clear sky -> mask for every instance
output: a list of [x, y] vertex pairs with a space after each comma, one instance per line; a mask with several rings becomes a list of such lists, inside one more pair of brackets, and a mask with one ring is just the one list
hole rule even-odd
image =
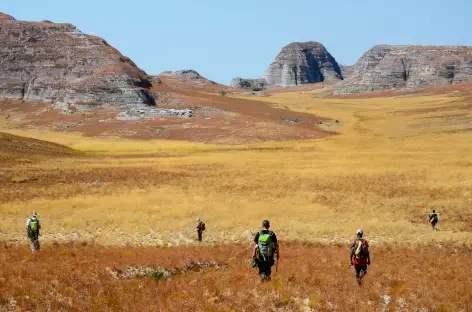
[[467, 45], [472, 45], [472, 0], [284, 0], [143, 0], [139, 1], [109, 0], [0, 0], [0, 11], [11, 15], [20, 20], [47, 20], [72, 23], [84, 32], [101, 36], [150, 74], [157, 74], [165, 70], [195, 69], [208, 78], [228, 85], [233, 77], [260, 77], [283, 46], [293, 41], [317, 41], [323, 43], [340, 64], [354, 64], [364, 52], [375, 44]]

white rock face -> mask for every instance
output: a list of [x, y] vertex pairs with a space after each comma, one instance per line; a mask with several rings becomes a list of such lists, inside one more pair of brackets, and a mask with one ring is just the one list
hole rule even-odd
[[275, 60], [268, 68], [264, 76], [269, 85], [276, 86], [294, 86], [302, 84], [314, 83], [326, 81], [337, 82], [343, 79], [340, 67], [336, 61], [326, 49], [323, 45], [317, 42], [310, 42], [298, 43], [299, 42], [286, 45], [277, 56]]

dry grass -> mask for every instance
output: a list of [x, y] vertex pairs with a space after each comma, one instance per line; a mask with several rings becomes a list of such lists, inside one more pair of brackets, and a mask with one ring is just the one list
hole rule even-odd
[[[319, 126], [341, 134], [320, 140], [229, 146], [181, 142], [86, 138], [78, 134], [15, 130], [10, 133], [53, 142], [84, 152], [76, 154], [57, 146], [9, 136], [8, 144], [0, 145], [0, 239], [5, 242], [0, 251], [0, 311], [305, 311], [309, 308], [320, 311], [471, 311], [472, 306], [470, 245], [472, 241], [472, 168], [470, 134], [472, 130], [471, 98], [432, 96], [371, 99], [329, 99], [319, 92], [292, 92], [257, 98], [279, 106], [332, 118]], [[248, 269], [248, 246], [231, 242], [248, 242], [263, 218], [269, 218], [282, 243], [282, 258], [280, 271], [270, 284], [259, 285], [255, 270]], [[115, 280], [106, 271], [107, 267], [143, 266], [180, 267], [188, 260], [212, 260], [229, 265], [228, 269], [193, 272], [156, 283], [151, 279]], [[373, 264], [362, 288], [357, 288], [348, 265], [346, 243], [358, 226], [364, 227], [371, 245]], [[25, 243], [24, 221], [32, 210], [38, 210], [43, 223], [42, 242], [48, 242], [37, 257], [32, 257], [28, 247], [9, 243]], [[208, 225], [203, 239], [209, 246], [195, 247], [194, 219], [201, 216]], [[432, 232], [424, 217], [432, 208], [441, 212], [440, 231]], [[187, 245], [180, 248], [137, 247], [137, 245], [166, 246]], [[56, 243], [71, 240], [78, 243]]]
[[[309, 307], [316, 311], [470, 311], [472, 307], [472, 295], [470, 271], [471, 259], [467, 249], [441, 249], [430, 247], [410, 249], [382, 247], [372, 247], [372, 265], [362, 287], [356, 285], [353, 274], [348, 265], [346, 246], [327, 246], [293, 243], [282, 243], [282, 257], [278, 273], [274, 273], [272, 283], [260, 284], [256, 271], [248, 268], [249, 252], [244, 245], [227, 245], [208, 248], [145, 248], [127, 247], [123, 248], [73, 244], [46, 246], [36, 258], [26, 247], [1, 247], [0, 260], [0, 311], [199, 311], [309, 311]], [[128, 280], [117, 280], [107, 273], [106, 267], [121, 269], [127, 266], [172, 268], [182, 266], [190, 260], [211, 260], [228, 265], [228, 269], [196, 271], [157, 282], [148, 277]]]
[[[89, 156], [45, 158], [38, 163], [23, 163], [1, 169], [2, 197], [0, 226], [3, 239], [11, 241], [24, 241], [23, 224], [31, 210], [38, 210], [44, 223], [44, 239], [91, 239], [104, 244], [130, 244], [151, 245], [170, 243], [176, 245], [193, 243], [195, 218], [201, 216], [210, 228], [206, 237], [209, 242], [246, 241], [263, 218], [269, 218], [283, 239], [329, 242], [346, 242], [356, 227], [363, 226], [372, 241], [390, 241], [395, 238], [403, 242], [426, 244], [433, 242], [471, 243], [472, 215], [469, 208], [472, 203], [472, 170], [470, 134], [472, 127], [470, 110], [471, 100], [467, 98], [439, 96], [407, 97], [372, 99], [324, 99], [316, 92], [279, 93], [257, 99], [296, 110], [329, 117], [340, 122], [327, 122], [319, 126], [338, 131], [339, 135], [320, 140], [296, 142], [275, 142], [236, 146], [211, 145], [183, 142], [129, 140], [88, 138], [75, 134], [15, 130], [10, 133], [56, 142], [81, 151], [92, 152]], [[432, 232], [426, 221], [426, 215], [433, 208], [441, 213], [440, 231]], [[11, 182], [16, 176], [27, 177], [28, 181], [21, 184]]]

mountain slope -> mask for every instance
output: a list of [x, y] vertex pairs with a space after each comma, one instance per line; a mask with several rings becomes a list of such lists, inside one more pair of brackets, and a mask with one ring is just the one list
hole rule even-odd
[[137, 67], [129, 58], [125, 57], [118, 51], [101, 38], [84, 34], [72, 25], [68, 24], [57, 24], [49, 22], [28, 22], [18, 21], [8, 15], [0, 13], [0, 98], [77, 103], [121, 105], [128, 104], [155, 104], [148, 91], [151, 85], [146, 73]]

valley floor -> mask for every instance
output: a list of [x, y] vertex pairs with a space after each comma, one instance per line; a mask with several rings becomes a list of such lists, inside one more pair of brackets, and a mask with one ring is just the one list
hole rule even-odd
[[[270, 142], [238, 145], [206, 144], [197, 142], [90, 137], [77, 133], [65, 133], [14, 127], [7, 115], [0, 123], [0, 255], [0, 311], [311, 311], [406, 311], [472, 311], [471, 270], [472, 208], [472, 99], [468, 93], [418, 94], [371, 98], [326, 98], [322, 89], [293, 92], [276, 92], [256, 99], [272, 107], [326, 117], [318, 122], [316, 131], [336, 133], [316, 140]], [[282, 244], [280, 270], [269, 284], [259, 285], [255, 271], [248, 268], [249, 244], [263, 219], [269, 219]], [[224, 266], [187, 272], [159, 282], [147, 277], [117, 280], [109, 273], [130, 266], [184, 267], [187, 260], [216, 261]], [[373, 264], [362, 288], [357, 287], [348, 264], [347, 246], [357, 227], [362, 227], [371, 245]], [[33, 210], [37, 211], [43, 226], [41, 239], [44, 250], [35, 258], [27, 247], [24, 223]], [[196, 247], [195, 220], [202, 217], [207, 229], [202, 246]], [[439, 231], [432, 231], [426, 216], [434, 209], [440, 213]]]
[[[249, 267], [250, 250], [248, 245], [229, 245], [206, 247], [158, 248], [120, 247], [105, 247], [87, 244], [63, 244], [45, 245], [40, 253], [33, 256], [27, 246], [0, 246], [0, 311], [221, 311], [452, 311], [472, 311], [472, 296], [470, 268], [472, 261], [468, 248], [439, 248], [432, 246], [417, 248], [392, 248], [384, 246], [371, 247], [372, 263], [361, 287], [357, 286], [352, 270], [349, 266], [347, 246], [332, 246], [284, 242], [281, 247], [282, 258], [271, 282], [262, 284], [258, 279], [256, 270]], [[109, 272], [125, 272], [127, 267], [140, 268], [182, 268], [191, 263], [216, 263], [219, 267], [197, 268], [166, 278], [154, 273], [148, 276], [117, 279]]]
[[[317, 126], [339, 133], [319, 140], [275, 142], [240, 145], [219, 145], [179, 141], [139, 141], [122, 139], [85, 137], [78, 134], [16, 129], [5, 130], [10, 136], [3, 135], [0, 169], [0, 239], [10, 242], [25, 242], [24, 222], [33, 210], [37, 210], [44, 225], [43, 241], [87, 240], [107, 245], [153, 245], [170, 246], [194, 244], [195, 218], [200, 217], [207, 223], [206, 241], [211, 243], [248, 241], [263, 219], [269, 218], [281, 239], [346, 243], [358, 227], [363, 227], [371, 242], [427, 244], [431, 243], [452, 244], [472, 243], [472, 146], [470, 142], [472, 127], [472, 98], [466, 95], [418, 95], [378, 98], [330, 98], [318, 97], [319, 90], [301, 92], [279, 93], [259, 98], [273, 106], [283, 106], [293, 110], [332, 118]], [[440, 213], [439, 231], [433, 232], [427, 221], [427, 215], [433, 208]], [[57, 144], [47, 143], [33, 139], [46, 140]]]

